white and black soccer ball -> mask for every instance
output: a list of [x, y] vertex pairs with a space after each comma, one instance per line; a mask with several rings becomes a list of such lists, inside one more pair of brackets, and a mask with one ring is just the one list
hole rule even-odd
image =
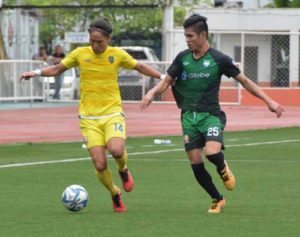
[[87, 206], [89, 198], [88, 197], [88, 193], [85, 188], [84, 189], [81, 185], [77, 185], [75, 184], [69, 186], [63, 191], [61, 200], [64, 207], [71, 211], [77, 212], [83, 209]]

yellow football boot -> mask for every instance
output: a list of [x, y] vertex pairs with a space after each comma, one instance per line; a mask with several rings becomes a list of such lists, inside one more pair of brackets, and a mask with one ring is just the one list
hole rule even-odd
[[208, 213], [211, 213], [216, 214], [220, 213], [223, 208], [224, 208], [225, 204], [225, 200], [224, 198], [220, 200], [218, 200], [214, 199], [211, 204], [210, 208], [208, 209]]
[[226, 161], [224, 161], [225, 163], [225, 167], [220, 173], [221, 179], [222, 179], [225, 186], [228, 190], [233, 190], [235, 186], [235, 178], [233, 174], [229, 168], [229, 167]]

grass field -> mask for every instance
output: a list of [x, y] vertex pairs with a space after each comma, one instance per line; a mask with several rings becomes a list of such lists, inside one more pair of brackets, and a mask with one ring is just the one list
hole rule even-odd
[[[94, 174], [93, 167], [85, 149], [81, 149], [81, 143], [0, 145], [0, 236], [41, 237], [74, 237], [81, 236], [92, 237], [96, 236], [103, 237], [188, 237], [197, 236], [210, 237], [219, 236], [226, 237], [269, 236], [275, 237], [279, 236], [294, 237], [300, 236], [300, 205], [298, 200], [300, 196], [299, 184], [300, 180], [300, 128], [286, 128], [282, 129], [225, 133], [226, 145], [225, 155], [237, 179], [237, 185], [235, 191], [227, 191], [210, 163], [206, 162], [206, 167], [210, 170], [214, 180], [227, 200], [227, 205], [220, 215], [207, 214], [207, 210], [211, 201], [208, 196], [196, 183], [182, 146], [182, 137], [169, 137], [172, 141], [172, 145], [153, 145], [153, 138], [128, 138], [129, 166], [135, 178], [135, 190], [131, 193], [122, 193], [129, 212], [121, 214], [113, 212], [109, 194], [99, 183]], [[90, 198], [87, 208], [81, 212], [73, 213], [63, 208], [60, 199], [64, 188], [71, 184], [81, 184], [88, 190]], [[116, 183], [120, 184], [114, 160], [110, 159], [109, 165], [115, 176]]]

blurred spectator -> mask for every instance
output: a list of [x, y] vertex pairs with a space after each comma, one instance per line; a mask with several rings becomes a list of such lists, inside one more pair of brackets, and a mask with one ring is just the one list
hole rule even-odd
[[47, 52], [45, 46], [40, 46], [39, 51], [38, 53], [33, 55], [32, 59], [35, 60], [46, 61], [47, 63], [48, 57]]
[[[54, 65], [59, 64], [61, 61], [65, 56], [65, 54], [64, 54], [61, 46], [60, 45], [56, 45], [53, 53], [50, 58], [50, 62]], [[59, 74], [61, 75], [55, 76], [55, 92], [53, 96], [53, 99], [60, 99], [60, 91], [63, 84], [64, 74]]]

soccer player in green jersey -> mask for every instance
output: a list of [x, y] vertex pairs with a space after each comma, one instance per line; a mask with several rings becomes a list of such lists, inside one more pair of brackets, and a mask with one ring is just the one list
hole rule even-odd
[[185, 148], [195, 177], [198, 182], [210, 196], [212, 200], [208, 213], [220, 213], [225, 204], [225, 200], [214, 184], [210, 175], [204, 166], [203, 155], [216, 166], [218, 172], [225, 186], [229, 190], [233, 190], [235, 186], [235, 178], [224, 158], [223, 150], [224, 148], [223, 133], [226, 122], [226, 118], [225, 114], [220, 107], [218, 93], [219, 93], [221, 77], [224, 73], [227, 77], [232, 77], [241, 84], [248, 91], [265, 102], [271, 112], [275, 112], [278, 118], [281, 116], [284, 110], [279, 104], [270, 98], [254, 83], [242, 73], [234, 64], [231, 58], [217, 50], [210, 47], [208, 40], [208, 26], [206, 22], [206, 18], [198, 14], [193, 14], [183, 22], [184, 32], [187, 44], [189, 49], [183, 51], [178, 54], [168, 69], [166, 77], [145, 95], [141, 102], [141, 108], [144, 109], [150, 104], [155, 95], [161, 94], [170, 86], [172, 86], [172, 91], [177, 104], [181, 111], [181, 121]]
[[134, 59], [127, 52], [120, 48], [109, 46], [112, 31], [112, 27], [108, 20], [104, 18], [91, 24], [89, 29], [90, 39], [90, 46], [79, 47], [71, 52], [58, 64], [38, 70], [22, 73], [21, 79], [29, 79], [36, 76], [42, 76], [46, 77], [59, 75], [71, 67], [79, 67], [80, 71], [80, 104], [79, 108], [80, 128], [96, 170], [96, 174], [99, 180], [109, 191], [111, 195], [113, 204], [113, 208], [115, 212], [125, 212], [126, 208], [122, 200], [120, 188], [114, 183], [111, 171], [107, 166], [106, 150], [115, 158], [118, 165], [118, 171], [122, 181], [123, 187], [126, 192], [132, 191], [134, 184], [133, 178], [131, 174], [128, 170], [127, 161], [127, 153], [125, 148], [126, 132], [125, 122], [118, 82], [118, 71], [120, 67], [128, 69], [134, 69], [145, 75], [155, 78], [161, 78], [162, 74], [153, 68]]

